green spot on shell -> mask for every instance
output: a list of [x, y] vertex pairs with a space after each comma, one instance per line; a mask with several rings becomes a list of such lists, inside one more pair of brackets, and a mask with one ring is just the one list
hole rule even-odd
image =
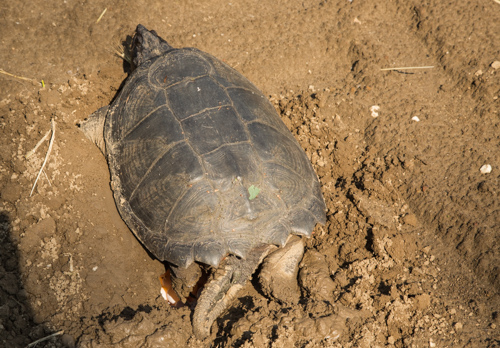
[[256, 198], [260, 191], [260, 189], [254, 185], [252, 185], [248, 188], [249, 196], [249, 200], [252, 200]]

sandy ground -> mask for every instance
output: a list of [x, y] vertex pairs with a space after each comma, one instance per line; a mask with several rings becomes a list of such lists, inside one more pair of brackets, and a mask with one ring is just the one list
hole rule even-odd
[[[39, 347], [500, 347], [500, 273], [499, 269], [500, 183], [500, 4], [494, 1], [469, 0], [452, 3], [433, 0], [417, 1], [259, 1], [82, 1], [45, 2], [4, 1], [0, 6], [0, 183], [0, 347], [21, 347], [54, 333], [60, 334], [37, 345]], [[111, 101], [127, 76], [121, 59], [114, 55], [114, 49], [129, 40], [138, 22], [154, 30], [176, 47], [193, 46], [212, 54], [244, 74], [266, 94], [310, 158], [319, 177], [328, 210], [326, 226], [318, 226], [309, 240], [299, 275], [302, 298], [296, 306], [283, 305], [264, 296], [255, 281], [249, 282], [233, 305], [214, 324], [211, 337], [202, 343], [191, 334], [191, 310], [170, 308], [160, 296], [158, 278], [165, 266], [150, 256], [123, 223], [113, 201], [106, 162], [99, 150], [82, 135], [75, 123]], [[50, 158], [31, 196], [30, 192], [48, 149], [48, 139], [32, 154], [28, 154], [50, 129], [52, 119], [57, 128]], [[339, 336], [333, 330], [348, 309], [353, 313]], [[385, 71], [381, 68], [433, 66], [425, 69]], [[479, 171], [485, 165], [492, 166], [489, 174]]]

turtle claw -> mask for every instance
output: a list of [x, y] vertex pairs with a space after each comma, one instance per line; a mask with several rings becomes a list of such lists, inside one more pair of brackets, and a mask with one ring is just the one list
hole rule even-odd
[[195, 336], [199, 339], [204, 339], [210, 335], [211, 326], [215, 320], [229, 305], [236, 296], [239, 290], [244, 286], [261, 262], [275, 247], [270, 245], [264, 245], [252, 249], [245, 259], [239, 259], [234, 256], [230, 256], [223, 260], [213, 275], [211, 279], [206, 285], [199, 298], [193, 316], [193, 329]]

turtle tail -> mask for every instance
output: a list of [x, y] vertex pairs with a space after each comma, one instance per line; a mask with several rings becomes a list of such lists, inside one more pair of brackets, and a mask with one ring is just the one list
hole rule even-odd
[[104, 137], [104, 125], [109, 106], [104, 106], [96, 111], [85, 120], [78, 124], [80, 128], [87, 138], [93, 142], [101, 151], [105, 156], [106, 154], [105, 144]]

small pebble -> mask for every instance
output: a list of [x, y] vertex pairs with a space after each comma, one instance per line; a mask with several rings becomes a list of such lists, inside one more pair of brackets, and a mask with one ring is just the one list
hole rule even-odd
[[489, 164], [484, 164], [486, 165], [481, 166], [480, 171], [483, 174], [487, 174], [491, 172], [492, 170], [492, 166]]
[[460, 322], [458, 322], [454, 324], [455, 331], [456, 329], [457, 331], [462, 329], [463, 328], [463, 324]]
[[419, 122], [420, 120], [418, 116], [414, 116], [410, 119], [416, 122]]
[[379, 116], [379, 115], [378, 111], [380, 110], [380, 106], [376, 105], [374, 105], [370, 107], [371, 116], [375, 118]]
[[491, 65], [491, 67], [495, 69], [499, 69], [500, 67], [500, 61], [494, 61]]
[[436, 347], [436, 343], [434, 342], [432, 338], [430, 338], [429, 341], [429, 347], [434, 348], [432, 347]]

